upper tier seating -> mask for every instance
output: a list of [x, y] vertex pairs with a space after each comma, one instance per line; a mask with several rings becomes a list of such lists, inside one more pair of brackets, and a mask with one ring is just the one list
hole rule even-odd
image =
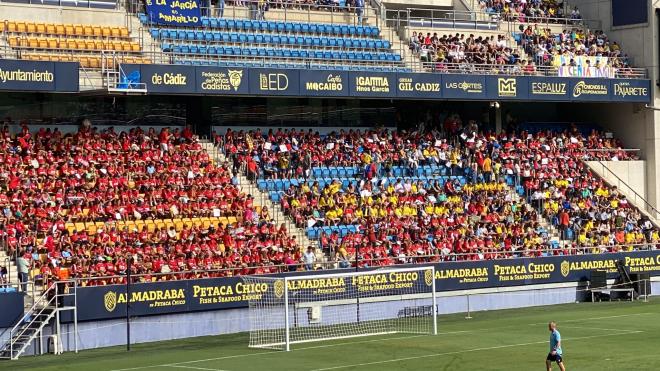
[[63, 61], [79, 61], [84, 68], [100, 68], [102, 64], [101, 52], [110, 51], [116, 53], [123, 62], [130, 63], [149, 63], [149, 59], [142, 56], [140, 44], [132, 39], [126, 27], [116, 27], [92, 25], [70, 24], [58, 24], [23, 21], [4, 21], [0, 25], [2, 33], [8, 44], [16, 53], [18, 58], [32, 60]]
[[[177, 63], [230, 66], [234, 65], [249, 66], [287, 67], [331, 66], [349, 69], [403, 70], [400, 55], [392, 51], [390, 41], [381, 38], [379, 27], [315, 23], [209, 18], [202, 18], [203, 29], [163, 27], [151, 27], [150, 32], [152, 38], [159, 40], [163, 51], [172, 55]], [[141, 19], [147, 24], [146, 18], [142, 14]]]

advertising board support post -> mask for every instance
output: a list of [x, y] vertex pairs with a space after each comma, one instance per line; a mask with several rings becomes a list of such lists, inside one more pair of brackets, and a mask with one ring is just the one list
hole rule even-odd
[[127, 260], [126, 292], [127, 298], [126, 307], [126, 350], [130, 352], [130, 290], [131, 276], [132, 262], [133, 258], [130, 254]]

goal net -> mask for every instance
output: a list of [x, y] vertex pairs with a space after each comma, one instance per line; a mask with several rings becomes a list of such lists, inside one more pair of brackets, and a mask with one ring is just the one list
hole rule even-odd
[[245, 276], [242, 280], [259, 288], [260, 295], [253, 295], [249, 302], [250, 336], [250, 347], [289, 350], [291, 344], [355, 337], [399, 333], [424, 334], [437, 334], [437, 329], [434, 267], [416, 267], [415, 268], [383, 269], [346, 273], [302, 275], [283, 277]]

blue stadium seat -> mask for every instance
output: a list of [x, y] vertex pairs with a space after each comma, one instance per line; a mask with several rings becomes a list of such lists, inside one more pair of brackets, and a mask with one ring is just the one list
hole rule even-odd
[[337, 46], [341, 48], [344, 48], [345, 46], [345, 39], [341, 38], [338, 38], [337, 41]]
[[221, 42], [222, 40], [222, 34], [218, 32], [214, 32], [212, 35], [212, 40], [215, 42]]
[[268, 27], [268, 31], [271, 32], [275, 32], [277, 29], [277, 23], [270, 21], [268, 23], [267, 21]]
[[240, 33], [239, 35], [238, 33], [238, 38], [240, 43], [246, 43], [247, 41], [247, 35], [242, 33]]
[[300, 23], [294, 23], [293, 26], [293, 32], [299, 34], [302, 32], [302, 27]]
[[239, 39], [239, 37], [237, 33], [231, 33], [230, 35], [229, 33], [230, 39], [230, 41], [233, 43], [237, 43]]
[[263, 44], [264, 42], [264, 35], [262, 34], [256, 34], [254, 43], [255, 41], [258, 44]]
[[282, 33], [285, 31], [285, 24], [280, 22], [281, 23], [276, 23], [276, 28], [277, 32]]
[[367, 45], [366, 47], [370, 49], [374, 49], [376, 48], [376, 44], [374, 40], [369, 40], [368, 42], [367, 40]]
[[300, 54], [299, 50], [295, 49], [293, 51], [292, 49], [290, 56], [293, 58], [300, 58]]
[[244, 21], [239, 19], [240, 20], [235, 20], [235, 29], [238, 31], [240, 31], [244, 29]]
[[328, 47], [329, 42], [329, 38], [325, 37], [324, 37], [320, 39], [321, 46], [324, 47]]
[[305, 34], [309, 33], [310, 31], [310, 24], [308, 23], [303, 23], [301, 26], [301, 32]]
[[356, 29], [357, 33], [356, 31], [357, 36], [364, 36], [365, 34], [365, 28], [362, 26], [357, 26]]
[[349, 34], [349, 29], [347, 25], [343, 25], [340, 27], [340, 31], [341, 35], [345, 35], [344, 36]]
[[272, 43], [276, 45], [280, 44], [281, 43], [281, 39], [280, 36], [276, 35], [275, 35], [273, 36], [272, 37]]
[[357, 34], [357, 30], [356, 26], [351, 25], [349, 26], [348, 27], [348, 34], [351, 36], [356, 36]]
[[232, 30], [236, 28], [236, 21], [234, 19], [230, 19], [228, 20], [227, 21], [227, 28]]
[[275, 55], [275, 50], [271, 49], [266, 49], [266, 53], [268, 57], [274, 57]]
[[333, 47], [337, 47], [337, 39], [335, 38], [330, 38], [329, 41], [328, 46]]
[[321, 34], [325, 34], [329, 32], [326, 30], [326, 26], [323, 24], [319, 24], [318, 27], [318, 33]]
[[255, 39], [255, 35], [253, 34], [248, 34], [247, 37], [247, 42], [253, 44], [254, 44], [256, 40]]
[[313, 45], [313, 46], [317, 47], [321, 45], [321, 42], [319, 37], [315, 37], [312, 39]]
[[309, 57], [309, 52], [306, 50], [301, 50], [300, 53], [300, 57], [306, 59]]
[[318, 33], [318, 25], [314, 24], [310, 24], [309, 27], [309, 31], [307, 32], [314, 34]]
[[219, 22], [220, 21], [216, 18], [211, 18], [210, 21], [210, 27], [213, 28], [218, 28]]
[[220, 19], [218, 22], [218, 28], [225, 29], [229, 28], [228, 27], [228, 25], [227, 20], [223, 19]]
[[209, 27], [210, 25], [210, 21], [208, 17], [202, 17], [201, 20], [202, 26], [205, 27]]

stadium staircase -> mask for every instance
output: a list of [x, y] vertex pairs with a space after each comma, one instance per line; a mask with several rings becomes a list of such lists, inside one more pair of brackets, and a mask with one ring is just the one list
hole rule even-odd
[[[258, 189], [255, 183], [247, 179], [245, 175], [239, 172], [239, 174], [234, 174], [238, 180], [240, 192], [248, 193], [264, 207], [266, 207], [271, 217], [278, 225], [285, 224], [288, 234], [295, 237], [297, 243], [301, 248], [305, 248], [311, 246], [316, 249], [317, 263], [324, 263], [328, 260], [323, 252], [318, 249], [318, 242], [310, 240], [304, 230], [296, 226], [283, 212], [282, 208], [277, 204], [271, 201], [267, 191], [262, 191]], [[211, 142], [201, 138], [200, 143], [214, 161], [219, 162], [226, 162], [227, 160], [224, 154]]]
[[[75, 296], [75, 288], [72, 293], [58, 292], [58, 285], [53, 285], [36, 299], [34, 303], [24, 314], [13, 328], [9, 332], [9, 337], [7, 341], [0, 349], [0, 359], [7, 359], [16, 360], [28, 350], [32, 344], [35, 351], [43, 352], [42, 346], [43, 330], [50, 324], [54, 325], [57, 343], [55, 349], [61, 349], [60, 330], [60, 313], [66, 311], [74, 311], [73, 318], [77, 329], [77, 322], [75, 312], [75, 306], [63, 306], [63, 298], [69, 296]], [[76, 344], [75, 348], [77, 349], [77, 334], [75, 337]]]

